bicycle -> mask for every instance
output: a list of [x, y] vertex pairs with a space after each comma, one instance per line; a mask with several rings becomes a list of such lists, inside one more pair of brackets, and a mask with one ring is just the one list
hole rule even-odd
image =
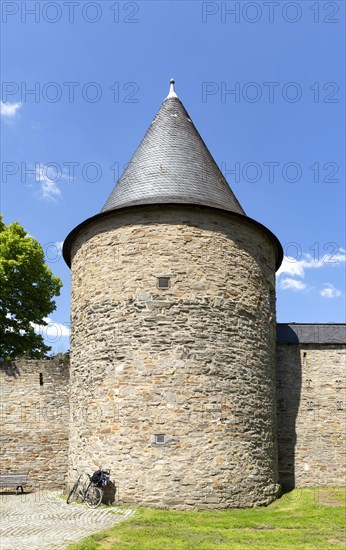
[[103, 491], [98, 485], [106, 486], [109, 481], [109, 471], [97, 470], [91, 477], [88, 473], [85, 474], [89, 479], [89, 483], [83, 486], [81, 479], [83, 475], [81, 473], [73, 486], [67, 498], [67, 504], [69, 504], [73, 501], [79, 498], [91, 508], [97, 508], [101, 503], [103, 496]]

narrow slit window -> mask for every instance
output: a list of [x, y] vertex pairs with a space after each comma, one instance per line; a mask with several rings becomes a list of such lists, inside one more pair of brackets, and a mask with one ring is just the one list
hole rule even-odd
[[170, 278], [168, 277], [158, 277], [158, 288], [163, 289], [168, 289], [170, 285]]
[[155, 434], [155, 443], [158, 444], [164, 444], [165, 442], [165, 435], [163, 434]]
[[39, 373], [39, 382], [40, 386], [43, 386], [43, 373]]

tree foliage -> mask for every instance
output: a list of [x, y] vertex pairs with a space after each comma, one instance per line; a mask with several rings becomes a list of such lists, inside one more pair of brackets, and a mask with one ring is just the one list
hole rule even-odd
[[21, 357], [32, 358], [43, 358], [51, 348], [45, 345], [41, 334], [35, 333], [35, 325], [46, 326], [44, 318], [57, 308], [53, 297], [59, 295], [62, 284], [60, 278], [54, 275], [45, 263], [43, 249], [37, 240], [30, 236], [20, 224], [16, 222], [6, 226], [0, 215], [0, 356], [4, 359], [16, 359]]

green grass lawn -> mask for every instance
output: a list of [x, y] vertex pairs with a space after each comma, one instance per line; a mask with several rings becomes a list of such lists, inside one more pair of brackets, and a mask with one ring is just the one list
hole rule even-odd
[[300, 489], [287, 494], [266, 508], [237, 509], [224, 511], [204, 511], [186, 512], [141, 508], [137, 509], [134, 516], [109, 530], [92, 536], [77, 544], [70, 545], [67, 550], [123, 550], [127, 549], [144, 550], [210, 550], [267, 549], [300, 549], [323, 550], [345, 548], [345, 526], [346, 514], [345, 503], [346, 489]]

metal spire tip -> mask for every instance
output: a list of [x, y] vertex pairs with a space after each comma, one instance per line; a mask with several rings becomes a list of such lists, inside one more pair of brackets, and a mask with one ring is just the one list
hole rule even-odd
[[170, 79], [170, 88], [169, 93], [166, 99], [171, 98], [176, 98], [178, 97], [174, 89], [175, 80], [174, 79]]

